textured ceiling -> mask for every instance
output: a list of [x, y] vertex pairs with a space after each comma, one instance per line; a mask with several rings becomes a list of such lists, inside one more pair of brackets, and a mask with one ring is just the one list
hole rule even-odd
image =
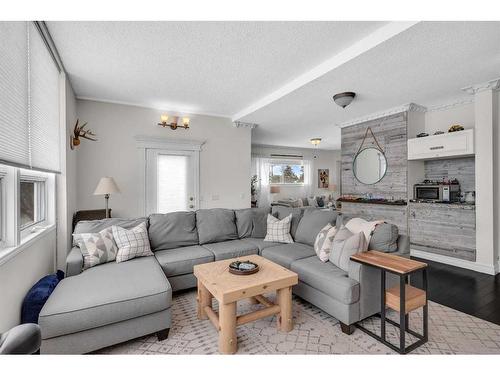
[[[461, 88], [500, 77], [500, 22], [424, 22], [418, 24], [314, 81], [239, 120], [258, 123], [259, 127], [253, 132], [252, 143], [302, 147], [310, 147], [308, 140], [313, 137], [323, 137], [322, 148], [340, 149], [340, 130], [336, 124], [412, 102], [428, 107], [437, 106], [463, 100], [470, 100], [471, 96], [463, 92]], [[333, 103], [331, 96], [340, 91], [355, 91], [357, 96], [351, 105], [343, 109]]]
[[230, 117], [246, 106], [324, 61], [385, 24], [384, 22], [46, 22], [60, 54], [77, 96], [112, 101], [131, 103], [172, 110], [222, 115]]
[[[318, 66], [341, 54], [392, 25], [384, 22], [48, 22], [48, 26], [78, 97], [148, 106], [173, 111], [227, 116], [237, 120], [260, 124], [252, 133], [252, 143], [300, 147], [311, 147], [308, 140], [313, 137], [323, 137], [321, 148], [340, 149], [340, 130], [335, 124], [412, 102], [430, 107], [471, 98], [461, 91], [462, 87], [500, 77], [500, 22], [421, 22], [371, 45], [341, 64], [278, 96], [272, 96], [301, 76], [306, 76]], [[333, 103], [331, 96], [340, 91], [356, 91], [357, 97], [349, 107], [342, 109]], [[265, 97], [274, 97], [268, 103]]]

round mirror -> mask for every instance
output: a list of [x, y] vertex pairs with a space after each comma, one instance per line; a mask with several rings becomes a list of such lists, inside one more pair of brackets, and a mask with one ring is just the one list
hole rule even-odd
[[353, 162], [353, 171], [354, 175], [358, 181], [364, 184], [374, 184], [380, 181], [385, 175], [387, 168], [387, 161], [385, 156], [379, 149], [372, 147], [361, 150], [356, 156]]

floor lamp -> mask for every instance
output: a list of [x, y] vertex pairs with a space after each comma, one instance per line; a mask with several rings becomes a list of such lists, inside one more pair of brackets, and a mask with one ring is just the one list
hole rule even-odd
[[116, 183], [112, 177], [102, 177], [99, 182], [94, 192], [94, 195], [104, 195], [105, 199], [105, 206], [106, 218], [109, 218], [109, 214], [108, 203], [110, 194], [121, 193], [121, 192]]

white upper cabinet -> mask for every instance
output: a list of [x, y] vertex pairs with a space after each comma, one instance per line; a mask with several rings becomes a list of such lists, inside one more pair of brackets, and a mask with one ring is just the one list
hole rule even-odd
[[408, 160], [418, 160], [433, 159], [458, 157], [474, 155], [474, 138], [473, 129], [470, 129], [462, 131], [442, 134], [418, 138], [408, 139]]

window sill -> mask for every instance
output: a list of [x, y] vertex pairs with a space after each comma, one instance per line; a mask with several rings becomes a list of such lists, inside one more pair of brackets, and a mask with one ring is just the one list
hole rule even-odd
[[7, 262], [28, 247], [32, 245], [35, 241], [44, 237], [56, 230], [56, 225], [52, 224], [34, 233], [31, 233], [22, 239], [22, 243], [17, 246], [6, 247], [0, 249], [0, 266]]

